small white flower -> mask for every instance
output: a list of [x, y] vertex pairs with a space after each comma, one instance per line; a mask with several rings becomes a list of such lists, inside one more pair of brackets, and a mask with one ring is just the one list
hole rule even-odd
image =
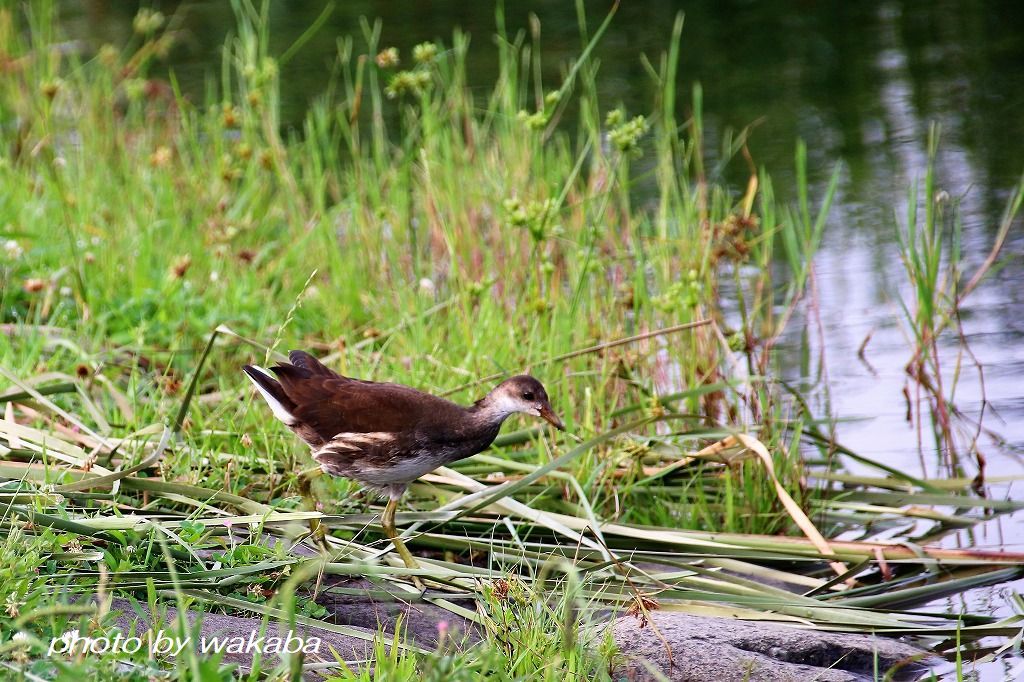
[[30, 639], [29, 635], [23, 631], [19, 631], [12, 636], [12, 641], [19, 642], [28, 642]]
[[70, 288], [72, 287], [64, 286], [60, 288], [60, 295], [64, 297], [70, 297], [74, 291]]
[[436, 294], [436, 285], [430, 278], [422, 278], [419, 282], [419, 293], [433, 298]]
[[20, 244], [15, 240], [11, 239], [4, 242], [4, 250], [9, 259], [15, 260], [19, 258], [23, 255], [24, 251]]
[[24, 604], [18, 598], [15, 593], [9, 593], [6, 599], [5, 608], [8, 617], [14, 618], [20, 615], [20, 607]]
[[216, 271], [211, 271], [209, 277], [210, 281], [213, 282], [217, 282], [219, 279], [219, 273]]

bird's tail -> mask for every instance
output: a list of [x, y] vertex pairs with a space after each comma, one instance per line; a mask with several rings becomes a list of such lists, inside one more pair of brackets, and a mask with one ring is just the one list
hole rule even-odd
[[266, 370], [258, 366], [244, 365], [242, 369], [248, 376], [271, 409], [275, 417], [287, 425], [291, 426], [296, 422], [296, 418], [291, 414], [296, 405], [289, 399], [280, 383]]

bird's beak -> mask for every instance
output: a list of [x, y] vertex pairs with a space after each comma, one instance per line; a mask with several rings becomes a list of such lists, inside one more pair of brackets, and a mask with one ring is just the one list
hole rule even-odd
[[564, 431], [565, 427], [562, 421], [547, 403], [539, 407], [539, 416], [551, 424], [558, 429]]

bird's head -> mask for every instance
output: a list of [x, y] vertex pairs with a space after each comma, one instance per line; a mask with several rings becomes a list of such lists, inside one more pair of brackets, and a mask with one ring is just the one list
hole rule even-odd
[[491, 391], [483, 401], [504, 416], [517, 412], [539, 417], [547, 421], [560, 430], [565, 430], [564, 424], [551, 407], [547, 393], [543, 385], [534, 377], [526, 375], [518, 375], [504, 381]]

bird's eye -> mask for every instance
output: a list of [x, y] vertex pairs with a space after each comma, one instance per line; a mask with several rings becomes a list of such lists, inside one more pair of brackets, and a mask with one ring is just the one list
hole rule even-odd
[[522, 394], [522, 398], [527, 401], [531, 401], [534, 400], [534, 395], [531, 391], [527, 391]]

